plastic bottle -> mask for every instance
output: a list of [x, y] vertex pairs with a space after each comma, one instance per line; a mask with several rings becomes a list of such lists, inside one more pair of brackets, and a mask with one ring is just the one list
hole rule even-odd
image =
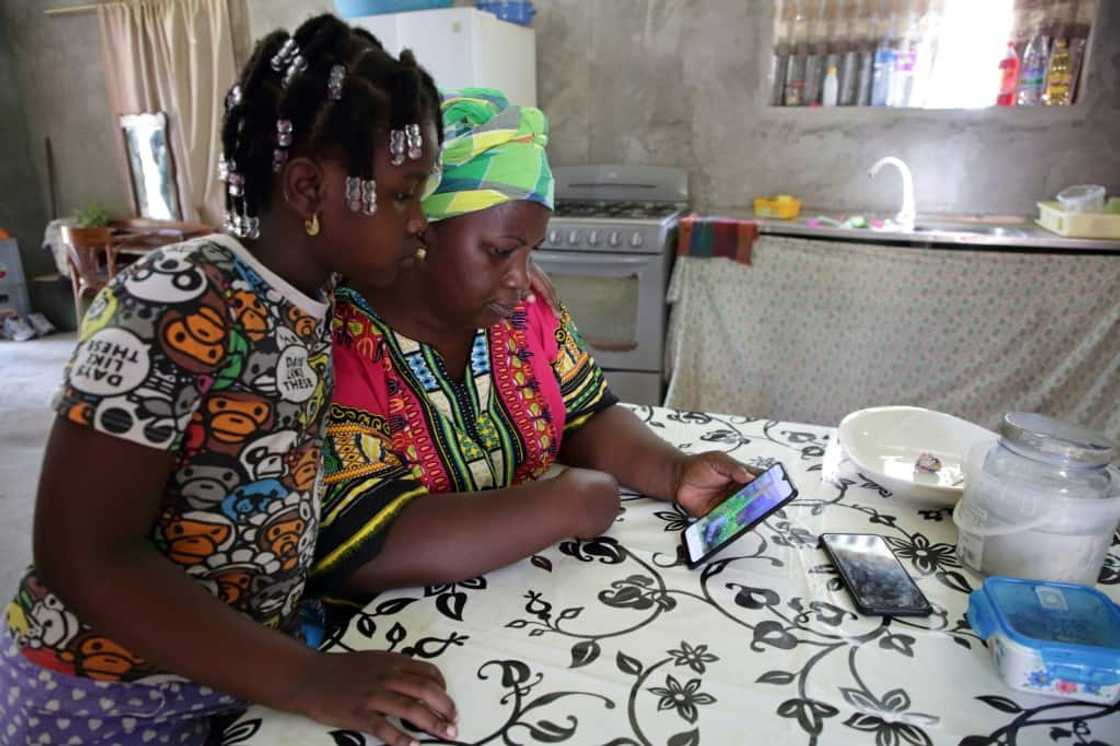
[[810, 7], [808, 25], [809, 29], [808, 52], [806, 59], [806, 64], [804, 94], [804, 104], [809, 106], [818, 105], [820, 101], [827, 53], [825, 8], [822, 2]]
[[890, 43], [889, 39], [883, 38], [876, 47], [872, 65], [871, 88], [871, 98], [870, 105], [875, 106], [886, 106], [890, 90], [890, 81], [894, 60], [894, 50]]
[[785, 3], [775, 21], [774, 37], [775, 41], [771, 63], [771, 73], [772, 87], [769, 105], [780, 106], [784, 104], [784, 93], [788, 62], [792, 49], [793, 3]]
[[1017, 106], [1033, 106], [1039, 104], [1044, 90], [1049, 52], [1049, 40], [1039, 27], [1033, 35], [1024, 51], [1021, 67], [1016, 99]]
[[857, 104], [858, 84], [860, 60], [857, 25], [857, 10], [858, 0], [848, 0], [841, 13], [839, 24], [840, 30], [839, 34], [843, 41], [839, 80], [838, 104], [844, 106], [849, 106]]
[[911, 6], [909, 12], [896, 16], [897, 25], [893, 34], [896, 44], [887, 102], [888, 106], [901, 108], [909, 106], [914, 80], [914, 71], [917, 61], [918, 33], [918, 17]]
[[823, 106], [836, 106], [838, 102], [839, 86], [839, 77], [836, 65], [831, 65], [828, 69], [823, 83], [822, 100], [821, 102]]
[[1067, 94], [1066, 104], [1072, 104], [1076, 99], [1082, 65], [1095, 9], [1095, 5], [1085, 2], [1078, 4], [1076, 17], [1071, 29], [1069, 42], [1070, 56], [1070, 84]]
[[787, 69], [785, 79], [784, 104], [788, 106], [799, 106], [804, 105], [805, 70], [805, 63], [808, 51], [807, 42], [807, 19], [802, 10], [801, 4], [793, 0], [789, 0], [792, 10], [792, 23], [793, 45], [787, 63]]
[[939, 46], [943, 6], [942, 0], [915, 0], [915, 12], [917, 19], [917, 32], [914, 49], [916, 54], [916, 59], [912, 74], [912, 83], [907, 104], [912, 108], [920, 108], [926, 105], [931, 90], [930, 83]]
[[1016, 93], [1019, 79], [1020, 67], [1020, 62], [1013, 43], [1009, 41], [1004, 57], [999, 64], [1001, 72], [1001, 87], [996, 99], [997, 106], [1013, 106], [1016, 102]]
[[1071, 87], [1071, 58], [1068, 39], [1068, 29], [1064, 28], [1055, 36], [1050, 55], [1047, 70], [1044, 90], [1041, 103], [1047, 106], [1069, 105], [1071, 99], [1069, 95]]

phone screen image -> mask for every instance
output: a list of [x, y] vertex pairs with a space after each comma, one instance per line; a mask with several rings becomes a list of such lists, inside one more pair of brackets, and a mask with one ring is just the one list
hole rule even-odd
[[775, 465], [723, 501], [709, 513], [689, 526], [684, 532], [684, 544], [690, 565], [700, 563], [795, 496], [796, 492], [781, 464]]
[[823, 534], [821, 539], [849, 590], [857, 606], [866, 613], [899, 615], [931, 613], [929, 603], [881, 536], [872, 534]]

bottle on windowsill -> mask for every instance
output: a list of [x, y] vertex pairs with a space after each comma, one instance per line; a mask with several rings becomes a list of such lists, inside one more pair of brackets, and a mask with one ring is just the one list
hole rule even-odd
[[1013, 43], [1009, 42], [1004, 56], [999, 65], [1001, 73], [1001, 81], [1000, 90], [996, 99], [997, 106], [1014, 106], [1016, 102], [1016, 93], [1018, 84], [1020, 68], [1020, 62]]

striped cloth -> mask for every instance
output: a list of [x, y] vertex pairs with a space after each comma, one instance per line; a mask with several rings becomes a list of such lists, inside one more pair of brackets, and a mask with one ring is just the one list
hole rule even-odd
[[690, 213], [679, 220], [677, 254], [681, 256], [708, 257], [725, 257], [746, 265], [751, 265], [751, 248], [758, 235], [758, 225], [756, 221], [716, 217], [708, 217]]
[[531, 200], [553, 209], [554, 182], [545, 150], [548, 140], [548, 120], [538, 108], [512, 105], [501, 91], [484, 88], [467, 88], [443, 94], [441, 107], [444, 130], [444, 143], [442, 153], [442, 174], [438, 186], [422, 202], [429, 221], [436, 221], [481, 210], [515, 200]]

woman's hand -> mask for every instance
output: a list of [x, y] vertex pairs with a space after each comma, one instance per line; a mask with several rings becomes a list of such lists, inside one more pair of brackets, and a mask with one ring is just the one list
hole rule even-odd
[[745, 466], [721, 452], [711, 451], [698, 454], [683, 456], [676, 463], [674, 469], [671, 498], [695, 518], [705, 515], [731, 493], [753, 480], [754, 476]]
[[455, 740], [457, 735], [455, 706], [445, 691], [445, 681], [436, 666], [398, 654], [378, 651], [366, 651], [344, 654], [317, 653], [300, 677], [300, 685], [284, 709], [303, 714], [321, 723], [374, 735], [390, 746], [410, 746], [418, 740], [393, 725], [388, 718], [395, 717], [405, 720], [440, 740]]

